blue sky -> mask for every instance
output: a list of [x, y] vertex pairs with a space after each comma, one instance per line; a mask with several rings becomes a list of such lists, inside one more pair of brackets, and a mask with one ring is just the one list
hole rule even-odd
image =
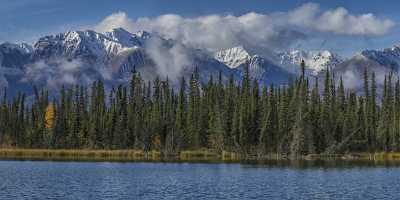
[[395, 24], [382, 34], [375, 35], [363, 34], [341, 34], [324, 32], [306, 31], [308, 35], [308, 40], [295, 43], [300, 48], [317, 49], [321, 48], [333, 50], [344, 55], [349, 55], [364, 48], [380, 48], [389, 47], [400, 42], [400, 30], [397, 24], [400, 20], [400, 2], [395, 0], [375, 1], [370, 0], [336, 1], [332, 0], [318, 1], [288, 0], [208, 0], [199, 1], [179, 0], [108, 0], [37, 0], [2, 0], [0, 8], [0, 42], [8, 41], [15, 42], [31, 42], [43, 35], [77, 29], [82, 29], [95, 26], [107, 17], [114, 13], [123, 12], [132, 20], [144, 17], [155, 18], [160, 15], [175, 14], [185, 18], [193, 18], [215, 14], [223, 16], [227, 15], [240, 16], [252, 12], [269, 15], [270, 13], [287, 12], [310, 2], [319, 5], [321, 12], [343, 7], [351, 14], [356, 16], [368, 13], [372, 13], [377, 19], [382, 20], [386, 19], [390, 20]]

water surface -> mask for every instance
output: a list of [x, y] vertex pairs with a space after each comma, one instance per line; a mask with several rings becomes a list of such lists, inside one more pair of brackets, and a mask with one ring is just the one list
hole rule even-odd
[[243, 164], [152, 163], [117, 163], [95, 162], [61, 162], [39, 161], [0, 161], [0, 199], [4, 200], [27, 199], [162, 199], [400, 199], [400, 168], [395, 166], [379, 165], [378, 166], [341, 164], [336, 166], [316, 164], [302, 165], [282, 165], [268, 163], [263, 165]]

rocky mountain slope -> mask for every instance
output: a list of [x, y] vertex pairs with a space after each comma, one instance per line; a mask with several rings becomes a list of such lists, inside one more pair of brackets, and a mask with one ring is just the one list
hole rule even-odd
[[343, 61], [343, 59], [337, 55], [331, 52], [326, 50], [320, 51], [312, 51], [292, 50], [294, 51], [281, 52], [277, 54], [279, 64], [283, 66], [288, 70], [292, 72], [298, 72], [299, 66], [302, 60], [304, 60], [306, 64], [309, 73], [313, 75], [317, 75], [322, 71], [326, 69], [334, 69], [337, 65]]
[[103, 33], [99, 33], [91, 30], [83, 31], [71, 31], [54, 35], [45, 36], [37, 40], [33, 45], [4, 43], [0, 45], [0, 87], [7, 87], [12, 91], [22, 90], [26, 91], [31, 89], [33, 85], [50, 88], [57, 88], [62, 85], [89, 84], [98, 79], [104, 80], [108, 86], [124, 83], [130, 78], [133, 69], [138, 70], [144, 78], [150, 80], [158, 76], [164, 78], [168, 77], [172, 81], [176, 81], [182, 76], [188, 76], [198, 67], [203, 83], [212, 75], [216, 77], [220, 71], [225, 79], [232, 75], [235, 79], [240, 80], [246, 66], [249, 65], [249, 71], [251, 76], [258, 79], [261, 83], [269, 83], [273, 82], [279, 84], [285, 83], [289, 78], [299, 73], [299, 64], [304, 59], [308, 76], [321, 76], [326, 69], [330, 69], [335, 73], [335, 77], [343, 77], [348, 87], [360, 87], [360, 82], [364, 68], [368, 68], [370, 72], [374, 71], [379, 79], [391, 71], [398, 72], [400, 64], [400, 46], [379, 50], [365, 50], [349, 58], [345, 59], [330, 51], [312, 51], [294, 50], [283, 52], [272, 52], [273, 56], [267, 56], [261, 52], [251, 51], [242, 46], [234, 47], [216, 52], [211, 52], [186, 46], [178, 41], [167, 39], [157, 34], [141, 31], [134, 34], [120, 28]]

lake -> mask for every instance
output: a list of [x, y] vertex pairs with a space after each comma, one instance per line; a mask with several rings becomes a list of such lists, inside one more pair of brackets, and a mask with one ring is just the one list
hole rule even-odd
[[99, 162], [66, 162], [44, 161], [0, 161], [0, 199], [4, 200], [27, 199], [155, 199], [400, 199], [400, 168], [392, 165], [352, 164], [345, 163], [332, 165], [321, 163], [290, 165], [274, 163], [253, 164], [219, 164], [211, 163], [207, 164], [191, 163], [121, 163]]

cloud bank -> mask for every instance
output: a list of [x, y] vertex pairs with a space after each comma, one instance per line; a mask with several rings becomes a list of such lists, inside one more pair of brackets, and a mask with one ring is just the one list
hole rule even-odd
[[24, 83], [34, 83], [43, 86], [47, 87], [49, 89], [55, 89], [59, 88], [63, 85], [70, 85], [81, 84], [88, 85], [92, 83], [96, 80], [100, 78], [104, 80], [110, 80], [113, 72], [102, 67], [91, 67], [84, 64], [80, 59], [68, 60], [60, 58], [61, 59], [52, 60], [48, 62], [41, 60], [31, 64], [25, 69], [24, 76], [21, 81]]
[[329, 10], [322, 12], [318, 4], [308, 3], [288, 13], [287, 14], [288, 24], [293, 25], [300, 26], [311, 29], [317, 31], [343, 35], [373, 36], [378, 36], [383, 35], [390, 31], [395, 24], [392, 20], [386, 19], [379, 19], [374, 15], [370, 13], [358, 15], [351, 14], [349, 11], [342, 7], [339, 7], [335, 9]]
[[153, 38], [147, 42], [147, 47], [145, 50], [148, 55], [152, 58], [156, 65], [157, 74], [164, 76], [163, 78], [168, 77], [174, 80], [178, 78], [185, 67], [193, 65], [193, 62], [190, 55], [188, 55], [188, 50], [182, 45], [178, 43], [171, 46], [167, 48], [159, 38]]
[[273, 13], [266, 14], [251, 12], [240, 16], [228, 15], [211, 15], [189, 18], [174, 14], [163, 15], [152, 18], [144, 17], [136, 19], [132, 19], [124, 12], [119, 12], [112, 14], [95, 26], [95, 30], [102, 32], [115, 28], [121, 27], [133, 32], [141, 30], [145, 30], [158, 33], [168, 38], [181, 41], [183, 44], [198, 48], [203, 48], [211, 50], [217, 50], [227, 48], [238, 45], [259, 46], [271, 49], [287, 48], [296, 41], [305, 40], [311, 34], [329, 34], [343, 36], [353, 36], [374, 37], [383, 35], [387, 33], [394, 27], [395, 23], [389, 19], [382, 19], [370, 13], [362, 14], [353, 14], [344, 8], [340, 7], [328, 10], [322, 10], [318, 4], [308, 3], [287, 12]]

